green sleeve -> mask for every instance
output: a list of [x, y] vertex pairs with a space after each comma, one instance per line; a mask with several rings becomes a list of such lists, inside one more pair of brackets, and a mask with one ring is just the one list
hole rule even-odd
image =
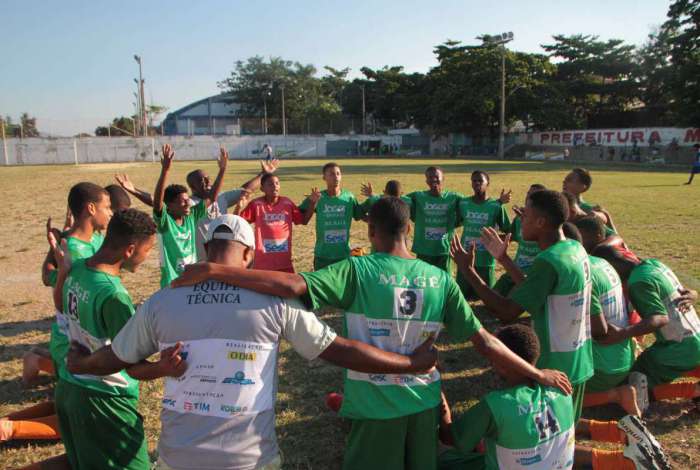
[[472, 453], [480, 440], [486, 436], [496, 437], [497, 433], [496, 424], [488, 404], [482, 400], [454, 420], [452, 424], [451, 429], [455, 447], [464, 453]]
[[367, 212], [364, 208], [359, 202], [353, 194], [351, 202], [352, 201], [353, 216], [354, 220], [360, 220], [366, 216]]
[[628, 290], [630, 300], [636, 311], [644, 318], [656, 315], [667, 315], [667, 310], [659, 294], [659, 290], [653, 282], [645, 281], [641, 281], [629, 285]]
[[351, 259], [346, 260], [333, 264], [318, 271], [307, 273], [300, 273], [307, 285], [307, 293], [303, 299], [311, 309], [317, 309], [323, 306], [330, 306], [336, 308], [346, 309], [350, 307], [357, 291], [357, 281], [354, 266]]
[[153, 219], [156, 225], [158, 232], [163, 232], [167, 231], [168, 225], [168, 216], [166, 213], [167, 208], [164, 204], [159, 214], [154, 208], [153, 213]]
[[378, 196], [369, 196], [361, 205], [363, 210], [365, 214], [368, 214], [371, 207], [381, 198]]
[[511, 223], [506, 207], [501, 204], [498, 213], [496, 222], [499, 227], [502, 233], [506, 233], [510, 232], [511, 228]]
[[114, 339], [119, 332], [134, 314], [134, 307], [127, 293], [116, 293], [107, 298], [102, 305], [100, 313], [101, 317], [101, 321], [107, 335], [110, 339]]
[[310, 199], [308, 197], [304, 199], [304, 201], [299, 206], [299, 210], [304, 213], [307, 211], [311, 203]]
[[557, 274], [552, 265], [540, 257], [536, 257], [524, 282], [517, 286], [511, 294], [511, 299], [532, 315], [542, 312], [548, 297], [555, 287], [557, 279]]
[[204, 199], [200, 201], [200, 202], [191, 208], [191, 214], [194, 218], [195, 222], [199, 222], [203, 218], [207, 216], [207, 207]]
[[450, 277], [447, 282], [447, 289], [445, 307], [444, 323], [451, 339], [461, 342], [466, 341], [474, 335], [482, 326], [477, 318], [474, 314], [469, 304], [464, 298], [459, 288], [454, 280]]
[[606, 225], [604, 226], [605, 230], [605, 236], [606, 238], [617, 234], [612, 228]]

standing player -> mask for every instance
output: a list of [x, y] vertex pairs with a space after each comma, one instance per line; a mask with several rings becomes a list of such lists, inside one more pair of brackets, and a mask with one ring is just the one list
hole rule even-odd
[[406, 198], [411, 210], [411, 219], [415, 225], [412, 250], [418, 258], [447, 272], [451, 272], [451, 265], [449, 253], [449, 244], [457, 223], [457, 205], [461, 196], [457, 193], [443, 190], [444, 180], [444, 174], [442, 168], [430, 166], [426, 169], [425, 174], [428, 190], [409, 193]]
[[694, 158], [693, 164], [690, 171], [689, 180], [684, 184], [689, 185], [692, 183], [695, 174], [700, 173], [700, 144], [696, 143], [693, 147], [695, 150], [696, 154]]
[[[514, 354], [482, 327], [449, 274], [443, 270], [413, 258], [406, 245], [409, 222], [409, 207], [400, 199], [390, 197], [379, 200], [369, 212], [368, 234], [375, 253], [367, 256], [350, 258], [314, 273], [292, 274], [240, 269], [214, 264], [191, 265], [173, 285], [178, 286], [213, 279], [270, 294], [287, 297], [302, 296], [314, 307], [328, 305], [345, 310], [344, 326], [349, 338], [368, 343], [386, 351], [410, 353], [428, 337], [439, 332], [444, 324], [452, 338], [458, 341], [471, 340], [476, 350], [500, 367], [507, 368], [546, 385], [557, 385], [568, 391], [570, 386], [561, 372], [538, 370]], [[339, 414], [354, 420], [345, 454], [344, 469], [384, 469], [406, 468], [433, 469], [436, 465], [437, 438], [436, 434], [437, 408], [440, 401], [440, 374], [436, 369], [427, 374], [371, 375], [347, 371], [345, 379], [345, 394]]]
[[224, 175], [228, 161], [228, 154], [222, 147], [218, 161], [219, 171], [208, 198], [200, 200], [194, 207], [190, 205], [189, 196], [185, 187], [175, 184], [165, 187], [174, 155], [174, 151], [168, 143], [162, 147], [161, 172], [154, 193], [153, 215], [158, 229], [161, 255], [161, 279], [160, 286], [165, 287], [183, 271], [185, 265], [196, 262], [196, 253], [195, 249], [196, 229], [198, 222], [207, 216], [207, 208], [217, 197], [222, 185]]
[[280, 196], [280, 182], [277, 176], [267, 173], [262, 179], [261, 186], [265, 196], [254, 199], [246, 206], [246, 198], [242, 199], [239, 205], [240, 216], [247, 221], [255, 224], [255, 256], [253, 264], [254, 269], [262, 269], [295, 273], [292, 261], [292, 233], [294, 224], [307, 224], [312, 213], [302, 214], [298, 207], [288, 198]]
[[[476, 245], [476, 252], [475, 267], [480, 276], [490, 288], [495, 284], [495, 261], [480, 241], [481, 232], [484, 227], [496, 228], [503, 233], [509, 231], [511, 224], [505, 208], [499, 200], [492, 198], [487, 198], [487, 192], [490, 182], [490, 178], [487, 172], [477, 170], [471, 174], [471, 185], [474, 192], [473, 196], [460, 198], [458, 205], [458, 221], [462, 223], [463, 230], [462, 237], [462, 244], [467, 247], [473, 240]], [[457, 282], [465, 298], [469, 300], [477, 299], [476, 294], [464, 277], [458, 271]]]
[[380, 198], [389, 196], [401, 198], [403, 194], [401, 183], [397, 180], [388, 180], [382, 195], [374, 195], [371, 183], [362, 184], [361, 194], [367, 198], [362, 204], [363, 212], [368, 213], [373, 204], [377, 202]]
[[314, 271], [350, 257], [349, 237], [352, 220], [360, 220], [364, 216], [362, 208], [353, 193], [341, 188], [342, 173], [339, 165], [333, 161], [323, 166], [322, 172], [327, 188], [318, 194], [318, 190], [314, 189], [311, 195], [305, 199], [299, 208], [305, 216], [307, 222], [314, 213], [316, 214], [316, 239], [314, 253]]

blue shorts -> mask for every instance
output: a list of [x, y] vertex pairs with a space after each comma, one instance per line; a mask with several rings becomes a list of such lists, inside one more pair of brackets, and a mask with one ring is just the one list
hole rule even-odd
[[691, 170], [691, 173], [694, 174], [700, 173], [700, 163], [694, 163], [694, 164]]

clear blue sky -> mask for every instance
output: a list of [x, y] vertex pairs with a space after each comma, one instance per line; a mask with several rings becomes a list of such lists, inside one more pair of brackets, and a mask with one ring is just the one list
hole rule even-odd
[[407, 71], [427, 72], [435, 63], [432, 48], [449, 38], [475, 44], [477, 34], [513, 31], [516, 39], [509, 46], [518, 51], [542, 52], [539, 45], [549, 43], [553, 34], [595, 34], [603, 39], [621, 38], [632, 44], [642, 44], [652, 28], [664, 22], [669, 2], [665, 0], [512, 1], [448, 1], [432, 2], [412, 0], [281, 1], [192, 0], [99, 2], [95, 1], [50, 1], [27, 0], [2, 2], [3, 53], [0, 57], [0, 114], [17, 118], [23, 110], [38, 117], [40, 131], [55, 134], [72, 134], [80, 131], [93, 132], [95, 127], [118, 115], [132, 114], [137, 66], [132, 57], [135, 52], [143, 57], [147, 99], [173, 110], [219, 91], [215, 83], [228, 75], [235, 61], [255, 55], [282, 57], [316, 65], [319, 70], [325, 65], [350, 68], [356, 77], [361, 66], [403, 65]]

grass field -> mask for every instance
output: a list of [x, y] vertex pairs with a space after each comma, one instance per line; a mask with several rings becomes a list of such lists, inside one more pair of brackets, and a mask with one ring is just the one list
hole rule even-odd
[[[152, 191], [160, 168], [157, 164], [102, 165], [0, 168], [0, 221], [0, 412], [0, 416], [52, 397], [54, 384], [48, 378], [36, 387], [23, 390], [20, 379], [23, 354], [34, 346], [47, 346], [52, 309], [49, 289], [41, 285], [40, 268], [46, 249], [44, 223], [49, 215], [61, 224], [68, 188], [80, 180], [110, 185], [113, 173], [126, 171], [137, 186]], [[700, 203], [700, 181], [693, 186], [682, 186], [688, 175], [684, 172], [648, 171], [639, 167], [619, 167], [611, 169], [592, 167], [594, 183], [585, 200], [604, 205], [613, 215], [619, 230], [629, 245], [639, 256], [659, 258], [670, 266], [687, 286], [700, 289], [700, 244], [698, 238]], [[319, 360], [308, 363], [283, 344], [279, 361], [279, 393], [277, 399], [277, 429], [286, 469], [316, 469], [339, 468], [348, 424], [325, 409], [323, 400], [326, 393], [341, 390], [341, 371]], [[514, 202], [521, 205], [528, 185], [538, 182], [559, 190], [568, 165], [538, 162], [505, 162], [445, 159], [417, 160], [372, 159], [342, 160], [344, 187], [359, 196], [360, 182], [371, 181], [378, 192], [387, 179], [400, 179], [406, 192], [425, 188], [423, 171], [430, 163], [444, 167], [448, 189], [470, 193], [468, 174], [476, 168], [491, 172], [491, 193], [497, 197], [501, 188], [513, 188]], [[666, 448], [676, 468], [700, 468], [700, 415], [688, 402], [653, 403], [648, 418], [649, 426]], [[443, 338], [439, 347], [446, 370], [444, 384], [448, 397], [457, 411], [465, 409], [497, 382], [484, 360], [477, 356], [470, 343], [454, 344]], [[312, 186], [322, 186], [319, 160], [284, 161], [279, 171], [283, 194], [299, 202]], [[13, 468], [64, 452], [61, 444], [19, 441], [0, 445], [0, 468]], [[137, 303], [158, 289], [158, 250], [154, 250], [140, 272], [124, 275], [124, 283]], [[160, 381], [141, 384], [141, 411], [145, 418], [149, 449], [154, 452], [159, 432]], [[298, 270], [311, 270], [314, 238], [312, 225], [295, 228], [295, 264]], [[224, 188], [233, 188], [250, 178], [258, 168], [255, 162], [230, 161]], [[215, 162], [174, 162], [171, 182], [184, 183], [185, 173], [200, 166], [215, 174]], [[352, 245], [368, 246], [365, 223], [353, 224]], [[587, 411], [584, 415], [600, 418], [621, 417], [621, 410], [609, 408]], [[330, 313], [322, 318], [340, 330], [340, 315]], [[136, 200], [134, 207], [143, 208]]]

